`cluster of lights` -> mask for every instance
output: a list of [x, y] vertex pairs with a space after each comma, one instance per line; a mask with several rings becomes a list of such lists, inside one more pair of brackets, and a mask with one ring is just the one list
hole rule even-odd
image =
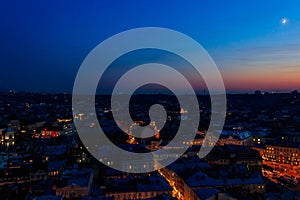
[[56, 120], [60, 123], [64, 123], [71, 122], [73, 120], [71, 119], [58, 119]]
[[[257, 144], [261, 144], [261, 139], [259, 137], [257, 140]], [[253, 138], [254, 143], [256, 140], [256, 138]]]
[[172, 195], [173, 197], [177, 197], [178, 199], [182, 199], [182, 196], [179, 190], [176, 188], [175, 183], [174, 181], [168, 178], [167, 179], [167, 175], [166, 177], [161, 170], [158, 170], [158, 173], [165, 178], [172, 188], [173, 189], [172, 191]]

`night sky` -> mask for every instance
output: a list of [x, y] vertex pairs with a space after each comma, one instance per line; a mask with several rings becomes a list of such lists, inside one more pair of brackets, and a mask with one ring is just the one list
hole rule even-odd
[[227, 91], [252, 91], [257, 89], [266, 90], [289, 91], [300, 88], [300, 1], [277, 0], [269, 1], [254, 0], [250, 1], [174, 1], [151, 0], [127, 1], [82, 1], [11, 1], [0, 2], [0, 49], [1, 55], [0, 64], [1, 68], [0, 89], [13, 89], [25, 91], [62, 92], [71, 92], [76, 74], [83, 60], [92, 49], [102, 41], [115, 34], [128, 29], [150, 26], [170, 28], [181, 32], [193, 38], [203, 46], [213, 58], [222, 73]]

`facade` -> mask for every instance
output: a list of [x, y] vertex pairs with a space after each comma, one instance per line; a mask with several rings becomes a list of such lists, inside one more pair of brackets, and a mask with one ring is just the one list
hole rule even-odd
[[300, 156], [300, 149], [296, 147], [279, 146], [275, 145], [266, 145], [266, 148], [263, 156], [264, 160], [269, 161], [285, 164], [293, 166], [299, 166]]
[[253, 137], [250, 131], [244, 131], [240, 133], [235, 133], [231, 135], [227, 136], [223, 136], [222, 134], [218, 141], [218, 145], [222, 145], [220, 146], [227, 145], [235, 145], [248, 146], [252, 146], [253, 144]]
[[235, 145], [226, 145], [224, 146], [218, 146], [213, 149], [206, 157], [205, 159], [209, 164], [214, 165], [231, 165], [235, 164], [239, 165], [243, 164], [247, 166], [249, 169], [253, 171], [260, 170], [262, 165], [262, 159], [260, 155], [257, 151], [245, 146]]
[[90, 169], [85, 168], [81, 170], [77, 169], [76, 170], [74, 165], [75, 168], [70, 170], [65, 170], [62, 174], [61, 178], [62, 182], [66, 182], [62, 185], [58, 185], [56, 191], [56, 195], [61, 196], [63, 196], [67, 198], [78, 198], [82, 197], [89, 196], [91, 192], [92, 184], [94, 176], [93, 171]]
[[1, 144], [7, 146], [7, 147], [10, 146], [14, 145], [15, 141], [15, 135], [13, 130], [11, 129], [13, 128], [8, 128], [3, 131], [2, 132]]
[[238, 188], [242, 187], [243, 189], [249, 193], [264, 193], [266, 188], [265, 187], [265, 183], [259, 171], [252, 174], [252, 176], [247, 178], [221, 179], [215, 179], [210, 177], [206, 174], [200, 171], [199, 171], [187, 179], [186, 183], [192, 188], [194, 189], [213, 188], [221, 189], [228, 188], [226, 189], [234, 188]]
[[67, 198], [77, 198], [87, 196], [89, 195], [89, 188], [87, 185], [86, 187], [73, 184], [71, 185], [69, 185], [62, 188], [58, 188], [56, 191], [56, 195], [61, 195]]
[[150, 191], [141, 191], [123, 192], [108, 192], [106, 195], [106, 197], [111, 197], [116, 200], [122, 200], [139, 199], [154, 198], [159, 195], [162, 194], [166, 194], [171, 195], [172, 193], [172, 191], [171, 190], [165, 191], [154, 191], [148, 190]]
[[44, 130], [41, 131], [41, 137], [44, 138], [54, 138], [59, 136], [60, 134], [60, 132], [58, 131], [56, 131], [44, 129]]

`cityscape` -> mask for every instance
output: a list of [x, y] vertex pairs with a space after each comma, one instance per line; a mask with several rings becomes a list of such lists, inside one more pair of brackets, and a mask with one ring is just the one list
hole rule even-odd
[[[296, 90], [289, 93], [265, 93], [258, 91], [252, 94], [227, 94], [228, 106], [225, 124], [217, 144], [207, 156], [201, 159], [198, 155], [199, 150], [204, 140], [210, 116], [209, 99], [207, 95], [198, 95], [201, 106], [201, 122], [195, 138], [189, 149], [172, 164], [159, 170], [147, 173], [131, 173], [119, 171], [102, 164], [93, 157], [82, 143], [76, 131], [73, 121], [85, 119], [84, 115], [72, 118], [71, 94], [54, 94], [17, 92], [13, 90], [1, 94], [0, 102], [1, 108], [1, 179], [1, 199], [62, 199], [66, 198], [95, 199], [246, 199], [299, 199], [300, 181], [300, 154], [299, 150], [300, 138], [300, 95]], [[130, 135], [123, 137], [111, 138], [117, 144], [125, 148], [132, 147], [140, 152], [147, 150], [156, 150], [162, 147], [166, 141], [170, 140], [170, 135], [156, 133], [153, 137], [143, 141]], [[145, 98], [150, 102], [156, 99], [171, 99], [166, 95], [143, 95], [137, 97], [137, 101]], [[176, 109], [175, 103], [167, 115], [174, 116], [179, 114], [184, 115], [186, 109]], [[108, 124], [110, 110], [99, 109], [98, 116], [106, 116]], [[106, 126], [110, 135], [117, 134], [110, 124]], [[107, 102], [108, 96], [96, 96], [102, 102]], [[140, 107], [135, 112], [142, 113], [144, 108]], [[172, 132], [172, 126], [167, 128], [168, 132]], [[148, 104], [138, 104], [144, 106]]]
[[0, 2], [0, 64], [1, 68], [0, 89], [0, 200], [193, 200], [300, 200], [300, 2], [296, 0], [252, 1], [149, 1], [130, 0], [52, 1], [16, 1]]

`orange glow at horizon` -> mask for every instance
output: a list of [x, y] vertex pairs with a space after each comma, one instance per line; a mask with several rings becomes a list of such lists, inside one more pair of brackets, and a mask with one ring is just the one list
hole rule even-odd
[[295, 72], [286, 71], [280, 70], [272, 70], [268, 71], [264, 69], [256, 70], [248, 70], [250, 69], [245, 70], [239, 69], [241, 70], [229, 71], [224, 70], [221, 72], [223, 77], [224, 83], [227, 90], [257, 90], [255, 89], [262, 90], [289, 90], [300, 89], [300, 72], [295, 71]]

